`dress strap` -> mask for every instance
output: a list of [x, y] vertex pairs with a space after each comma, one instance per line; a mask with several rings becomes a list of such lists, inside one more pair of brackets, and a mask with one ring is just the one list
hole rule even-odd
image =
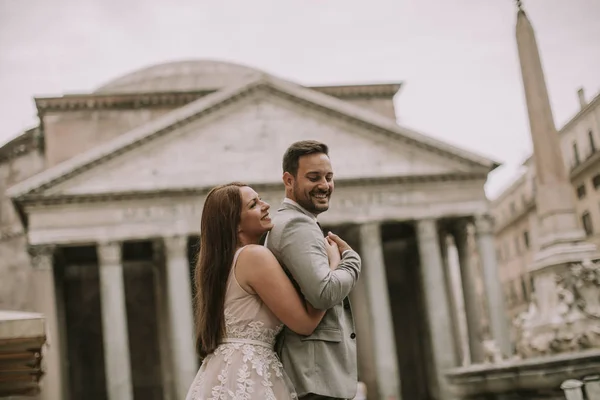
[[234, 270], [237, 260], [241, 252], [246, 246], [242, 246], [235, 252], [232, 264], [232, 271]]
[[[235, 269], [237, 261], [238, 258], [241, 253], [241, 251], [247, 246], [243, 246], [236, 250], [236, 251], [234, 255], [227, 285], [228, 290], [234, 280], [237, 282], [237, 280], [235, 277]], [[239, 282], [238, 285], [239, 287]]]

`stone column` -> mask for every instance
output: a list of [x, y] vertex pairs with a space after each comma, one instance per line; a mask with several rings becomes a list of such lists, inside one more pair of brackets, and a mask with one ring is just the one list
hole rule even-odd
[[173, 374], [175, 381], [175, 399], [184, 399], [197, 372], [193, 312], [189, 264], [187, 252], [187, 236], [174, 236], [165, 238], [167, 291], [170, 327], [171, 349], [173, 364]]
[[474, 363], [479, 363], [483, 361], [484, 357], [481, 334], [481, 324], [482, 318], [479, 305], [479, 298], [476, 291], [476, 283], [477, 273], [474, 267], [469, 253], [467, 225], [466, 221], [458, 221], [452, 231], [458, 254], [462, 292], [464, 300], [465, 313], [468, 336], [468, 341], [470, 357], [470, 361]]
[[164, 252], [164, 243], [161, 237], [153, 240], [153, 271], [155, 279], [155, 292], [157, 305], [156, 314], [158, 329], [160, 358], [161, 362], [161, 372], [163, 384], [163, 400], [176, 400], [172, 363], [172, 358], [170, 340], [170, 328], [169, 323], [168, 300], [166, 289], [167, 282]]
[[98, 245], [97, 250], [99, 262], [99, 266], [101, 301], [105, 370], [108, 396], [108, 400], [133, 400], [132, 376], [131, 371], [128, 332], [128, 323], [126, 307], [122, 260], [121, 255], [121, 243], [113, 242]]
[[471, 365], [471, 357], [469, 347], [469, 339], [463, 289], [458, 252], [453, 236], [447, 236], [448, 258], [448, 277], [451, 283], [449, 291], [455, 313], [453, 316], [456, 329], [454, 333], [456, 338], [456, 344], [458, 352], [457, 359], [460, 365]]
[[66, 389], [63, 384], [63, 373], [61, 359], [61, 347], [56, 291], [53, 263], [54, 248], [50, 246], [34, 246], [29, 249], [32, 260], [33, 272], [33, 286], [36, 311], [43, 314], [46, 334], [46, 344], [43, 348], [42, 366], [44, 373], [40, 383], [41, 389], [41, 400], [47, 400], [62, 399], [66, 397], [64, 393]]
[[452, 335], [454, 342], [455, 355], [457, 362], [461, 360], [462, 356], [462, 350], [463, 346], [461, 340], [460, 314], [461, 310], [459, 306], [458, 296], [455, 295], [454, 284], [451, 268], [452, 268], [451, 255], [450, 240], [449, 233], [446, 227], [438, 229], [438, 235], [444, 278], [450, 311], [450, 319], [452, 327]]
[[443, 371], [457, 366], [456, 354], [454, 341], [448, 294], [446, 288], [441, 251], [438, 237], [436, 221], [432, 219], [418, 220], [416, 226], [422, 278], [427, 316], [432, 347], [432, 353], [436, 374], [432, 387], [434, 398], [442, 400], [451, 399]]
[[362, 278], [366, 286], [372, 326], [373, 344], [379, 399], [400, 399], [400, 378], [391, 309], [382, 247], [380, 227], [379, 223], [368, 223], [360, 226], [360, 231], [362, 267]]
[[512, 345], [510, 339], [506, 312], [502, 287], [498, 271], [492, 227], [492, 223], [489, 216], [475, 216], [474, 221], [479, 255], [482, 263], [483, 278], [486, 291], [491, 334], [504, 357], [508, 357], [512, 356]]

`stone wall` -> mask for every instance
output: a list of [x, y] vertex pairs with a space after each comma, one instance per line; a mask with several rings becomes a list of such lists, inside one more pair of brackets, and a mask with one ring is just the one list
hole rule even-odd
[[44, 166], [43, 154], [39, 151], [34, 134], [25, 143], [21, 143], [17, 146], [26, 146], [26, 151], [20, 151], [10, 143], [2, 148], [3, 157], [0, 161], [0, 277], [0, 309], [13, 310], [33, 311], [33, 299], [30, 283], [31, 263], [27, 248], [27, 240], [21, 220], [11, 201], [6, 195], [6, 190], [15, 184], [43, 170]]
[[45, 149], [48, 166], [55, 165], [72, 157], [77, 154], [85, 152], [122, 134], [146, 123], [172, 110], [173, 108], [162, 107], [156, 108], [133, 110], [90, 110], [53, 112], [45, 114], [43, 118], [45, 142]]

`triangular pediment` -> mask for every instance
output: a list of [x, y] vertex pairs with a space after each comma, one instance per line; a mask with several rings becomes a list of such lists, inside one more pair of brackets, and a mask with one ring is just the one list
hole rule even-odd
[[411, 131], [394, 131], [395, 122], [316, 92], [287, 83], [262, 79], [239, 87], [227, 89], [191, 104], [147, 125], [125, 134], [109, 143], [57, 166], [11, 189], [11, 196], [17, 197], [33, 193], [45, 195], [76, 195], [194, 188], [204, 188], [230, 181], [242, 181], [250, 183], [276, 183], [281, 181], [281, 158], [286, 148], [296, 140], [313, 139], [327, 143], [337, 179], [361, 179], [365, 178], [486, 172], [492, 168], [493, 162], [449, 146], [445, 148], [431, 138], [420, 139], [419, 134]]

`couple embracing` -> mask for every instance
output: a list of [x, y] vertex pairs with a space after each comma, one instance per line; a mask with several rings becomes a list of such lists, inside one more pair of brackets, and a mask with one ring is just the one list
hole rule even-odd
[[[360, 257], [347, 243], [335, 234], [329, 233], [324, 237], [316, 216], [327, 210], [334, 187], [333, 172], [326, 145], [315, 141], [301, 141], [291, 145], [283, 156], [283, 181], [285, 185], [285, 199], [277, 212], [270, 217], [269, 207], [251, 187], [238, 182], [212, 188], [205, 201], [201, 222], [200, 250], [194, 278], [197, 295], [195, 301], [197, 350], [204, 360], [188, 392], [187, 400], [226, 400], [349, 399], [355, 396], [357, 385], [357, 360], [353, 317], [347, 297], [359, 278], [361, 267]], [[258, 244], [266, 232], [265, 246]]]

